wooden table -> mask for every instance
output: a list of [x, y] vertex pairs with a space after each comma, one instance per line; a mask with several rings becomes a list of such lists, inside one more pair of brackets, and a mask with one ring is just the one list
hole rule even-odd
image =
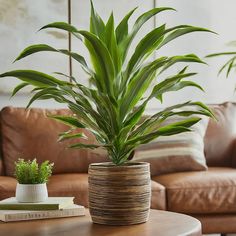
[[88, 211], [86, 211], [86, 216], [45, 220], [30, 221], [12, 222], [4, 223], [0, 221], [0, 236], [49, 236], [47, 235], [64, 236], [201, 236], [201, 223], [195, 218], [185, 215], [165, 211], [151, 210], [150, 214], [150, 218], [147, 223], [130, 226], [109, 226], [94, 224], [91, 221]]

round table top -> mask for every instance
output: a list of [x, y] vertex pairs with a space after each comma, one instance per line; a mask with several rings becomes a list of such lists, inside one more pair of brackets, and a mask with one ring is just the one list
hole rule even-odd
[[31, 221], [11, 222], [5, 223], [0, 221], [0, 236], [6, 235], [15, 236], [28, 235], [26, 236], [52, 235], [59, 236], [63, 235], [76, 236], [178, 236], [201, 236], [201, 223], [195, 218], [185, 215], [166, 211], [152, 210], [150, 212], [150, 217], [147, 223], [129, 226], [112, 226], [100, 225], [92, 223], [88, 210], [86, 210], [86, 216], [55, 219], [50, 219]]

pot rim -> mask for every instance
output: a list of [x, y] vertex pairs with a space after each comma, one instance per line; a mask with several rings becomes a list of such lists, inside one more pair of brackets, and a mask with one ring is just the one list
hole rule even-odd
[[46, 185], [46, 183], [34, 184], [21, 184], [17, 182], [17, 185], [22, 186], [41, 186]]
[[131, 162], [128, 162], [122, 165], [116, 165], [112, 162], [104, 162], [96, 163], [92, 163], [88, 166], [94, 167], [107, 168], [137, 168], [139, 166], [148, 166], [151, 164], [147, 162], [135, 162], [129, 161]]

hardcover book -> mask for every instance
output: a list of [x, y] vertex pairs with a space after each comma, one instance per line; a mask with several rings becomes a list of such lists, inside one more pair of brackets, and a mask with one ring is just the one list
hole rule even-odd
[[0, 220], [6, 222], [18, 221], [31, 220], [46, 219], [53, 218], [72, 217], [77, 216], [81, 216], [85, 215], [85, 210], [84, 206], [76, 205], [75, 204], [70, 206], [63, 209], [46, 211], [45, 210], [41, 211], [36, 211], [16, 210], [0, 210]]
[[22, 203], [17, 201], [15, 197], [10, 198], [6, 199], [0, 201], [0, 210], [32, 210], [30, 211], [37, 210], [57, 210], [65, 208], [73, 204], [74, 197], [49, 197], [46, 201], [37, 203]]

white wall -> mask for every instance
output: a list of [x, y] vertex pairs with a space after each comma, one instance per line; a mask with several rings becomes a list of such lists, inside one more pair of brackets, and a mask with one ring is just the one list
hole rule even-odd
[[[157, 18], [157, 24], [167, 22], [169, 26], [180, 24], [189, 24], [208, 28], [218, 33], [220, 35], [213, 35], [206, 33], [194, 33], [188, 36], [185, 36], [161, 50], [161, 54], [173, 55], [174, 54], [182, 54], [195, 53], [201, 57], [214, 52], [229, 50], [225, 45], [228, 41], [236, 40], [236, 31], [234, 27], [234, 22], [236, 22], [236, 16], [235, 12], [236, 4], [236, 0], [226, 0], [222, 1], [208, 0], [157, 0], [158, 6], [171, 6], [178, 11], [175, 13], [164, 14]], [[198, 72], [198, 75], [196, 76], [194, 81], [199, 83], [205, 90], [205, 94], [195, 89], [186, 89], [178, 93], [173, 93], [165, 97], [164, 105], [168, 105], [177, 102], [189, 99], [194, 100], [201, 100], [208, 103], [218, 103], [229, 100], [235, 100], [234, 88], [236, 83], [235, 75], [231, 75], [229, 79], [225, 79], [225, 74], [219, 77], [216, 76], [220, 66], [224, 64], [225, 58], [219, 58], [217, 59], [209, 59], [205, 61], [210, 64], [209, 66], [201, 65], [195, 65], [191, 67], [192, 71]]]
[[[227, 49], [224, 44], [229, 41], [236, 39], [236, 30], [234, 30], [234, 22], [236, 22], [236, 13], [235, 15], [236, 4], [236, 0], [225, 0], [223, 5], [220, 1], [210, 0], [157, 0], [157, 6], [172, 6], [179, 11], [177, 12], [162, 13], [157, 19], [156, 23], [159, 25], [164, 22], [167, 22], [169, 26], [180, 24], [191, 24], [209, 28], [219, 33], [219, 36], [203, 33], [195, 33], [190, 36], [186, 36], [160, 51], [160, 54], [167, 55], [195, 53], [202, 57], [210, 53]], [[164, 106], [188, 100], [200, 100], [209, 103], [217, 103], [229, 100], [235, 100], [235, 96], [233, 92], [236, 82], [232, 76], [227, 80], [222, 76], [218, 78], [217, 73], [219, 66], [225, 62], [223, 58], [208, 60], [209, 66], [201, 65], [196, 65], [191, 67], [192, 71], [196, 71], [200, 73], [195, 77], [195, 81], [202, 85], [205, 89], [205, 94], [195, 89], [186, 89], [180, 93], [172, 93], [164, 97]], [[119, 1], [120, 4], [106, 0], [95, 0], [95, 4], [105, 16], [113, 8], [118, 15], [118, 18], [136, 5], [140, 5], [140, 9], [146, 10], [153, 6], [152, 0], [148, 1], [136, 0], [124, 5], [123, 1]], [[89, 16], [89, 12], [85, 13], [88, 7], [84, 0], [72, 0], [73, 12], [73, 19], [76, 25], [80, 25], [80, 23], [84, 18]], [[21, 106], [25, 106], [28, 100], [25, 95], [18, 96], [9, 100], [9, 94], [0, 95], [0, 108], [7, 105]], [[52, 101], [35, 102], [34, 106], [45, 107], [61, 107], [64, 105], [57, 104]], [[149, 106], [153, 109], [160, 105], [157, 101], [153, 101]], [[152, 21], [146, 26], [146, 30], [152, 26]], [[76, 45], [74, 41], [74, 47], [76, 50]], [[83, 13], [81, 18], [80, 10]], [[74, 72], [78, 71], [76, 67]], [[83, 26], [86, 22], [81, 24]], [[1, 88], [1, 80], [0, 85]]]

